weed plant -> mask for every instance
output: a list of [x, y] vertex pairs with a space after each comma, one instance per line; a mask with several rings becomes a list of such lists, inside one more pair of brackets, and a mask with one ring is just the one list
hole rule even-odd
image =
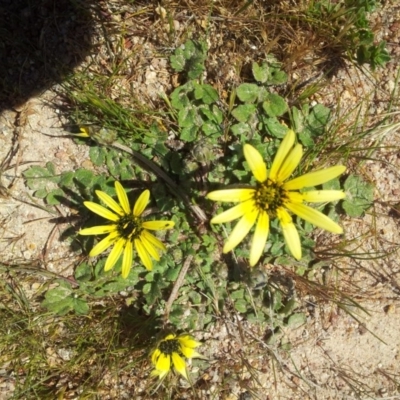
[[[301, 296], [312, 295], [320, 302], [331, 301], [345, 310], [360, 306], [346, 294], [316, 281], [313, 274], [322, 266], [312, 224], [294, 219], [304, 255], [295, 261], [282, 238], [278, 220], [272, 220], [267, 243], [256, 266], [250, 269], [248, 262], [250, 245], [248, 238], [230, 254], [221, 254], [222, 244], [234, 227], [229, 223], [222, 229], [208, 224], [216, 209], [205, 197], [208, 192], [229, 185], [240, 186], [251, 181], [251, 172], [243, 154], [243, 145], [250, 144], [260, 152], [269, 167], [290, 126], [304, 149], [305, 158], [294, 172], [294, 177], [352, 159], [345, 145], [336, 143], [331, 132], [335, 127], [331, 109], [319, 104], [313, 105], [304, 93], [294, 101], [287, 99], [288, 76], [284, 69], [285, 61], [271, 54], [252, 62], [247, 81], [230, 88], [228, 96], [222, 96], [219, 87], [206, 79], [209, 50], [208, 35], [188, 38], [170, 52], [170, 69], [180, 77], [178, 86], [168, 94], [162, 94], [157, 111], [135, 99], [119, 101], [103, 90], [116, 76], [115, 68], [108, 83], [103, 75], [90, 80], [83, 72], [66, 84], [64, 95], [68, 102], [68, 117], [72, 123], [68, 133], [80, 146], [87, 145], [92, 168], [83, 167], [58, 174], [52, 162], [28, 167], [23, 173], [27, 188], [52, 212], [55, 206], [65, 205], [83, 217], [61, 235], [80, 257], [72, 277], [41, 280], [39, 294], [28, 298], [17, 277], [18, 266], [11, 273], [8, 265], [2, 266], [7, 278], [1, 283], [2, 309], [1, 347], [6, 350], [0, 357], [4, 369], [13, 371], [14, 398], [52, 398], [63, 395], [72, 385], [81, 398], [97, 398], [104, 388], [104, 375], [120, 371], [127, 376], [133, 368], [143, 380], [151, 373], [149, 354], [183, 354], [176, 348], [166, 351], [164, 342], [188, 331], [194, 337], [232, 319], [260, 333], [256, 341], [271, 360], [277, 359], [276, 349], [287, 351], [291, 348], [283, 332], [307, 324], [307, 316]], [[78, 235], [82, 228], [105, 225], [103, 219], [84, 208], [84, 202], [99, 202], [95, 191], [101, 191], [116, 200], [115, 181], [123, 186], [131, 203], [145, 190], [151, 191], [151, 202], [145, 218], [174, 221], [174, 229], [157, 233], [156, 238], [165, 244], [166, 250], [148, 271], [134, 252], [132, 266], [126, 278], [121, 277], [122, 256], [111, 270], [104, 271], [106, 256], [87, 257], [99, 238]], [[274, 7], [261, 13], [263, 17], [295, 20], [315, 30], [332, 53], [375, 69], [384, 65], [389, 59], [383, 42], [376, 45], [366, 16], [376, 5], [376, 1], [306, 2], [297, 15]], [[340, 202], [323, 203], [316, 208], [336, 222], [347, 217], [359, 217], [369, 210], [373, 201], [373, 186], [350, 170], [342, 179], [335, 178], [314, 189], [346, 191], [346, 199]], [[150, 399], [158, 389], [167, 399], [181, 390], [169, 364], [163, 364], [159, 375], [167, 376], [163, 389], [146, 384]], [[209, 366], [209, 360], [193, 360], [192, 390], [202, 389], [201, 372]], [[347, 245], [341, 237], [325, 252], [338, 255]], [[250, 10], [253, 1], [234, 9], [238, 18]], [[174, 359], [175, 369], [186, 378], [186, 369]], [[172, 10], [165, 10], [167, 20]], [[253, 334], [241, 333], [248, 338]]]

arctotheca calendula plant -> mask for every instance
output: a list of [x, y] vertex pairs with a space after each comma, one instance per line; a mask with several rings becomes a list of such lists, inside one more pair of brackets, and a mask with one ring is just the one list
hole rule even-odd
[[345, 171], [346, 167], [340, 165], [312, 172], [287, 181], [300, 162], [303, 154], [303, 147], [299, 144], [295, 144], [295, 133], [290, 129], [282, 141], [269, 172], [261, 154], [250, 144], [244, 144], [244, 155], [252, 173], [257, 182], [255, 186], [219, 190], [210, 192], [207, 196], [209, 200], [238, 203], [237, 205], [212, 218], [211, 223], [216, 224], [228, 222], [240, 218], [224, 245], [223, 252], [226, 253], [234, 249], [256, 224], [250, 251], [250, 265], [254, 266], [261, 257], [268, 237], [270, 220], [278, 218], [287, 245], [293, 256], [297, 259], [302, 258], [302, 252], [299, 234], [296, 228], [289, 211], [312, 224], [333, 233], [340, 234], [344, 231], [341, 227], [324, 214], [308, 206], [304, 202], [314, 203], [334, 201], [345, 198], [345, 193], [341, 190], [313, 190], [301, 192], [300, 189], [316, 186], [329, 181], [340, 175]]
[[97, 190], [96, 195], [110, 208], [108, 209], [96, 203], [88, 201], [83, 203], [88, 209], [104, 218], [109, 219], [110, 223], [106, 225], [96, 226], [80, 230], [78, 234], [85, 235], [95, 235], [108, 234], [108, 236], [95, 245], [89, 255], [93, 257], [98, 255], [114, 244], [113, 248], [108, 256], [104, 269], [107, 271], [113, 268], [121, 255], [123, 253], [122, 268], [122, 276], [126, 279], [131, 268], [134, 246], [144, 266], [149, 270], [152, 270], [152, 258], [158, 261], [160, 259], [158, 250], [166, 250], [165, 246], [162, 242], [149, 232], [149, 230], [162, 230], [174, 228], [174, 221], [144, 221], [141, 216], [149, 201], [150, 195], [149, 190], [143, 191], [137, 200], [132, 210], [127, 195], [124, 189], [120, 183], [116, 180], [115, 187], [119, 204], [104, 192]]
[[161, 379], [167, 375], [171, 369], [172, 365], [173, 365], [176, 371], [188, 380], [185, 358], [196, 358], [203, 357], [194, 349], [201, 345], [201, 343], [196, 341], [190, 334], [182, 334], [178, 336], [174, 334], [169, 334], [159, 342], [156, 349], [151, 353], [151, 358], [154, 369], [152, 372], [152, 376], [157, 376]]

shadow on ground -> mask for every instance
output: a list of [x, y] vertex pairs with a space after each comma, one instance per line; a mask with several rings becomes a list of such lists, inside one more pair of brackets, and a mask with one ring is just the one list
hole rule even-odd
[[64, 80], [73, 69], [81, 63], [90, 52], [94, 27], [94, 22], [90, 9], [95, 6], [96, 2], [79, 0], [0, 0], [0, 111], [20, 106], [30, 98], [39, 94], [55, 84]]

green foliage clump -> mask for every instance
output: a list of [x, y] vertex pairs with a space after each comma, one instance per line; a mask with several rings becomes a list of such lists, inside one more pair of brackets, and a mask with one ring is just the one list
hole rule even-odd
[[[330, 110], [322, 105], [311, 107], [305, 103], [301, 107], [291, 106], [278, 92], [277, 88], [286, 83], [288, 77], [275, 57], [268, 56], [264, 62], [251, 64], [255, 82], [243, 83], [233, 90], [230, 107], [223, 104], [216, 89], [201, 79], [207, 53], [205, 43], [189, 40], [171, 56], [171, 66], [178, 72], [182, 72], [188, 80], [164, 99], [169, 106], [170, 125], [177, 128], [176, 137], [183, 145], [183, 150], [171, 151], [165, 144], [167, 137], [165, 132], [152, 123], [140, 144], [127, 142], [119, 127], [111, 128], [91, 127], [89, 140], [91, 145], [89, 152], [92, 167], [57, 173], [55, 166], [49, 162], [44, 166], [31, 166], [24, 173], [24, 177], [34, 196], [45, 200], [48, 207], [65, 203], [83, 212], [83, 201], [97, 201], [94, 192], [99, 189], [113, 197], [115, 193], [113, 182], [119, 179], [129, 191], [129, 187], [145, 187], [151, 190], [155, 213], [168, 213], [175, 223], [175, 229], [165, 233], [169, 248], [150, 272], [141, 266], [136, 256], [127, 279], [120, 277], [121, 259], [112, 271], [104, 272], [104, 257], [81, 261], [76, 267], [73, 280], [59, 279], [46, 291], [42, 306], [54, 313], [62, 315], [72, 312], [82, 315], [89, 313], [92, 305], [102, 298], [115, 298], [123, 296], [123, 302], [149, 318], [155, 318], [179, 330], [191, 330], [206, 329], [228, 305], [250, 321], [267, 324], [273, 337], [278, 337], [282, 327], [297, 327], [307, 321], [293, 290], [282, 287], [267, 276], [265, 282], [249, 284], [237, 270], [242, 257], [248, 257], [248, 245], [235, 249], [235, 260], [220, 255], [221, 235], [217, 229], [198, 225], [179, 196], [171, 196], [171, 188], [144, 165], [133, 162], [129, 153], [115, 149], [113, 140], [123, 140], [144, 157], [156, 160], [180, 185], [194, 204], [208, 211], [210, 206], [204, 201], [204, 189], [193, 184], [193, 176], [200, 171], [209, 188], [223, 184], [235, 184], [251, 177], [248, 170], [244, 169], [243, 144], [250, 142], [268, 159], [272, 159], [287, 130], [282, 121], [292, 125], [299, 139], [306, 148], [312, 149], [325, 132], [331, 116]], [[315, 258], [311, 224], [303, 221], [297, 223], [304, 251], [302, 261], [294, 262], [283, 243], [279, 225], [276, 219], [271, 222], [269, 237], [262, 262], [292, 267], [298, 275], [305, 276]], [[79, 236], [70, 228], [64, 235], [71, 240], [72, 246], [86, 255], [93, 246], [93, 238]], [[338, 210], [335, 204], [319, 207], [333, 219], [338, 219]], [[91, 215], [85, 225], [91, 226], [101, 224], [98, 216]], [[180, 273], [188, 261], [190, 267], [185, 276]], [[352, 213], [348, 206], [342, 205], [345, 212]], [[230, 233], [232, 226], [228, 223], [226, 234]], [[178, 291], [171, 299], [176, 284]]]
[[358, 64], [369, 64], [373, 71], [378, 67], [383, 67], [390, 59], [386, 46], [386, 42], [382, 41], [376, 44], [373, 32], [368, 19], [368, 13], [374, 10], [379, 3], [375, 0], [343, 0], [336, 2], [329, 0], [322, 0], [324, 1], [313, 2], [307, 13], [321, 24], [321, 29], [331, 31], [331, 37], [329, 46], [338, 53], [346, 55], [351, 60], [355, 57]]

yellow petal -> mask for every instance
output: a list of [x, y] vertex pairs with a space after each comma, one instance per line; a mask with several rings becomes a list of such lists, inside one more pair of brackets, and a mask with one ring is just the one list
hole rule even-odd
[[181, 335], [177, 338], [180, 343], [182, 347], [195, 348], [201, 345], [202, 343], [197, 341], [192, 338], [192, 336], [185, 334], [187, 335]]
[[74, 133], [71, 135], [78, 137], [90, 137], [89, 132], [90, 131], [86, 128], [83, 128], [83, 127], [79, 129], [82, 132], [80, 133]]
[[166, 373], [168, 373], [171, 367], [171, 357], [161, 352], [160, 352], [155, 368], [162, 373], [164, 373], [163, 377]]
[[142, 242], [138, 239], [134, 239], [134, 242], [136, 250], [143, 264], [146, 268], [147, 270], [151, 271], [152, 269], [152, 261]]
[[154, 246], [161, 250], [165, 251], [166, 249], [165, 245], [157, 238], [149, 232], [145, 230], [144, 229], [141, 233], [141, 236], [151, 243]]
[[252, 242], [250, 253], [250, 266], [254, 266], [258, 262], [265, 247], [269, 232], [269, 217], [267, 213], [261, 210], [258, 220]]
[[282, 208], [277, 208], [277, 214], [283, 233], [286, 243], [292, 255], [298, 260], [302, 258], [302, 252], [300, 240], [298, 232], [295, 226], [292, 221], [292, 219], [288, 212]]
[[175, 223], [174, 221], [163, 221], [159, 220], [161, 221], [145, 221], [142, 223], [142, 227], [145, 229], [154, 230], [163, 230], [170, 229], [174, 227]]
[[171, 340], [175, 338], [177, 336], [174, 334], [169, 334], [162, 340], [164, 341]]
[[282, 182], [289, 178], [295, 169], [299, 164], [301, 160], [303, 153], [303, 149], [301, 145], [297, 144], [290, 152], [284, 161], [282, 165], [277, 174], [276, 180], [279, 182]]
[[122, 276], [124, 279], [128, 277], [132, 265], [133, 251], [133, 245], [131, 240], [127, 240], [125, 246], [123, 255], [122, 268]]
[[288, 192], [290, 191], [286, 192], [287, 199], [285, 202], [285, 203], [288, 201], [294, 203], [303, 203], [304, 200], [303, 193], [297, 192]]
[[156, 365], [159, 355], [160, 357], [161, 352], [157, 347], [153, 352], [151, 356], [151, 359], [154, 366]]
[[152, 245], [153, 244], [146, 239], [146, 238], [141, 235], [141, 236], [139, 239], [142, 243], [145, 249], [149, 254], [151, 257], [157, 261], [161, 260], [160, 259], [159, 253], [158, 253], [156, 248]]
[[130, 206], [128, 198], [126, 193], [122, 185], [117, 181], [115, 181], [115, 187], [117, 195], [120, 204], [121, 204], [123, 211], [124, 209], [125, 214], [130, 214]]
[[248, 213], [247, 213], [241, 218], [232, 231], [225, 244], [223, 249], [223, 253], [226, 253], [234, 249], [244, 238], [248, 233], [254, 224], [257, 218], [259, 210], [255, 209]]
[[283, 163], [293, 146], [295, 141], [295, 134], [292, 130], [288, 130], [288, 131], [281, 143], [278, 150], [270, 169], [269, 178], [276, 181], [277, 179], [278, 173]]
[[193, 349], [188, 347], [182, 347], [181, 350], [182, 354], [187, 358], [203, 358], [203, 356]]
[[302, 198], [303, 196], [304, 201], [311, 202], [325, 202], [334, 201], [342, 199], [346, 197], [345, 192], [340, 190], [320, 190], [318, 191], [309, 191], [302, 193]]
[[93, 227], [81, 229], [78, 233], [78, 234], [83, 235], [99, 235], [116, 231], [116, 225], [111, 225], [95, 226]]
[[160, 380], [164, 378], [167, 375], [168, 371], [163, 371], [153, 370], [150, 375], [151, 376], [155, 376], [159, 377]]
[[229, 222], [241, 217], [245, 214], [251, 211], [254, 207], [254, 202], [253, 200], [249, 200], [247, 201], [239, 204], [223, 212], [214, 217], [209, 223], [216, 224]]
[[229, 202], [240, 202], [248, 200], [252, 198], [256, 189], [248, 188], [241, 188], [239, 189], [231, 189], [219, 190], [208, 193], [206, 197], [207, 198], [214, 201]]
[[139, 217], [142, 214], [146, 207], [149, 201], [150, 195], [150, 194], [149, 190], [144, 190], [146, 191], [143, 191], [137, 200], [134, 206], [133, 214], [135, 217]]
[[84, 204], [88, 209], [104, 218], [105, 218], [114, 222], [118, 221], [120, 217], [104, 207], [96, 203], [88, 201], [85, 201]]
[[335, 166], [329, 168], [309, 173], [289, 181], [284, 184], [283, 188], [287, 190], [295, 190], [300, 189], [306, 187], [316, 186], [322, 184], [331, 180], [342, 174], [346, 170], [346, 166]]
[[262, 156], [254, 147], [249, 144], [245, 144], [243, 149], [244, 151], [244, 155], [249, 166], [256, 180], [262, 183], [267, 179], [267, 168]]
[[172, 354], [172, 358], [173, 364], [177, 372], [179, 372], [185, 379], [189, 379], [187, 378], [186, 365], [184, 360], [178, 353], [174, 352]]
[[108, 271], [113, 268], [113, 267], [116, 263], [121, 255], [125, 244], [126, 240], [121, 238], [116, 241], [115, 245], [107, 258], [104, 268], [105, 271]]
[[121, 216], [125, 215], [124, 214], [124, 212], [120, 205], [116, 202], [107, 194], [106, 193], [99, 190], [96, 190], [95, 192], [98, 197], [112, 210]]
[[343, 233], [343, 229], [336, 223], [324, 214], [306, 205], [302, 204], [295, 204], [289, 203], [285, 205], [286, 207], [301, 218], [314, 225], [321, 228], [333, 233], [339, 234]]
[[93, 247], [94, 248], [90, 251], [89, 256], [94, 257], [98, 255], [104, 251], [116, 241], [118, 237], [118, 232], [115, 231], [110, 233], [107, 237], [103, 239]]

